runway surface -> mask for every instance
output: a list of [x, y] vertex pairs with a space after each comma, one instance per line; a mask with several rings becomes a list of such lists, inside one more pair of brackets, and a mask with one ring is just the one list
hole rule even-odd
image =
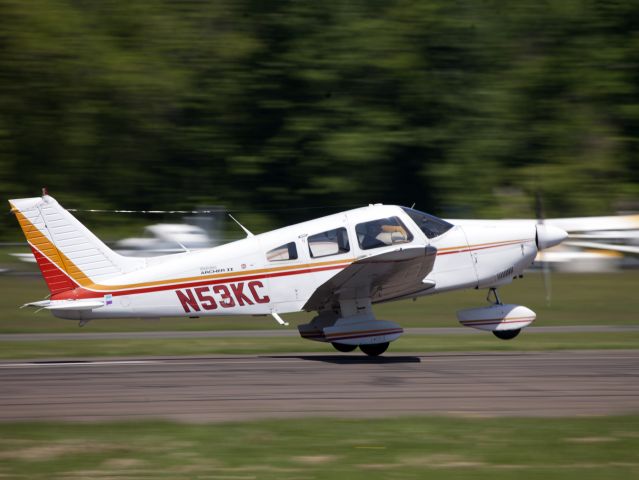
[[[0, 342], [31, 341], [82, 340], [142, 339], [175, 339], [198, 338], [253, 337], [298, 337], [299, 333], [295, 327], [272, 330], [229, 330], [207, 331], [155, 331], [133, 332], [93, 332], [85, 330], [72, 333], [34, 333], [0, 334]], [[614, 333], [635, 332], [639, 331], [639, 325], [577, 325], [573, 326], [565, 326], [529, 327], [525, 329], [526, 334], [533, 333], [600, 333], [605, 332]], [[410, 335], [478, 335], [487, 333], [476, 329], [457, 326], [455, 327], [441, 327], [409, 328], [405, 329], [405, 334]]]
[[373, 359], [355, 354], [320, 355], [222, 356], [54, 362], [0, 362], [0, 421], [25, 420], [100, 420], [160, 418], [194, 422], [320, 416], [349, 418], [425, 414], [508, 416], [562, 416], [639, 413], [639, 350], [599, 350], [522, 353], [447, 353], [385, 356]]

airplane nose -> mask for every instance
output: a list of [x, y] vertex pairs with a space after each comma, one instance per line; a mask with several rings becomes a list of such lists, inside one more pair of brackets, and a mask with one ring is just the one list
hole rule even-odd
[[537, 249], [542, 250], [559, 244], [568, 237], [567, 232], [560, 228], [555, 226], [542, 224], [536, 224], [536, 237]]

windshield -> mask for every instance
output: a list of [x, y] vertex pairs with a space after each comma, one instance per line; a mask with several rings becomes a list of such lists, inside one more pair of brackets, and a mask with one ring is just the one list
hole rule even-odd
[[403, 207], [402, 208], [411, 218], [430, 240], [431, 239], [441, 235], [453, 227], [453, 225], [439, 218], [411, 208]]

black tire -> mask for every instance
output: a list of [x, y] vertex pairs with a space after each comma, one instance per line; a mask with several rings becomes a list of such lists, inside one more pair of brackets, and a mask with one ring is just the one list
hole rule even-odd
[[509, 340], [514, 338], [520, 334], [521, 330], [522, 329], [517, 329], [513, 330], [506, 330], [498, 331], [496, 330], [492, 332], [496, 337], [502, 340]]
[[342, 352], [351, 352], [357, 348], [357, 345], [352, 345], [335, 342], [333, 342], [332, 345], [337, 351]]
[[363, 344], [359, 346], [362, 352], [369, 356], [378, 356], [384, 353], [388, 348], [390, 342], [383, 342], [385, 343], [373, 344]]

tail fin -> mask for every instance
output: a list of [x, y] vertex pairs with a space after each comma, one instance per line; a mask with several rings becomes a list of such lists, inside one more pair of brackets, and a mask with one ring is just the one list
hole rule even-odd
[[79, 286], [88, 287], [100, 280], [132, 271], [145, 266], [145, 259], [125, 257], [115, 253], [85, 227], [53, 198], [45, 194], [41, 197], [8, 200], [15, 214], [29, 244], [52, 295], [73, 289]]

